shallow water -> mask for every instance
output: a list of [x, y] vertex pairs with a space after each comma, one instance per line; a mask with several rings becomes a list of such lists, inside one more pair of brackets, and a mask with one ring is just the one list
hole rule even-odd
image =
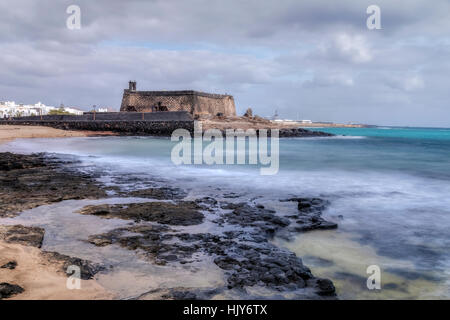
[[[275, 239], [275, 243], [288, 248], [304, 258], [305, 264], [311, 267], [314, 274], [330, 278], [335, 282], [340, 296], [348, 298], [449, 298], [450, 271], [450, 197], [450, 129], [387, 128], [383, 129], [346, 129], [328, 128], [323, 130], [347, 135], [333, 138], [280, 139], [280, 172], [273, 176], [261, 176], [257, 166], [214, 166], [198, 165], [174, 166], [170, 160], [170, 151], [174, 143], [167, 139], [122, 137], [17, 140], [1, 148], [26, 152], [42, 151], [74, 155], [83, 161], [86, 170], [130, 174], [180, 186], [191, 190], [188, 197], [205, 196], [219, 197], [226, 193], [236, 193], [240, 197], [234, 201], [254, 201], [275, 209], [282, 214], [295, 209], [277, 201], [292, 196], [307, 196], [327, 198], [331, 202], [324, 217], [339, 224], [338, 231], [318, 231], [299, 235], [291, 242]], [[366, 286], [366, 268], [374, 263], [382, 269], [382, 291], [369, 291]]]
[[136, 198], [110, 198], [101, 200], [69, 200], [50, 205], [41, 206], [24, 212], [18, 217], [0, 219], [0, 224], [20, 224], [28, 226], [38, 226], [45, 229], [45, 235], [42, 250], [51, 251], [92, 261], [106, 266], [107, 270], [96, 275], [97, 281], [105, 288], [115, 293], [118, 298], [124, 299], [135, 298], [148, 291], [155, 289], [179, 287], [181, 283], [184, 287], [211, 288], [223, 286], [225, 281], [222, 270], [215, 265], [210, 257], [202, 257], [201, 262], [196, 262], [186, 266], [179, 264], [172, 264], [165, 266], [155, 265], [142, 258], [139, 253], [122, 248], [117, 245], [98, 247], [85, 241], [91, 235], [103, 233], [122, 227], [135, 224], [129, 220], [113, 219], [104, 219], [89, 215], [82, 215], [75, 212], [88, 205], [111, 204], [142, 202], [148, 202], [153, 200]]

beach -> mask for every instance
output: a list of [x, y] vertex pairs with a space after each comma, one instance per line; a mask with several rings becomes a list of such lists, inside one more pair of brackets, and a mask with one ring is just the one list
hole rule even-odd
[[47, 138], [70, 137], [75, 137], [98, 136], [113, 135], [113, 132], [101, 132], [79, 131], [62, 130], [49, 127], [41, 126], [31, 126], [9, 125], [0, 125], [0, 144], [16, 139], [25, 138]]
[[[67, 276], [62, 268], [61, 261], [55, 261], [46, 255], [34, 244], [24, 242], [14, 243], [18, 241], [6, 242], [0, 239], [0, 266], [4, 266], [11, 262], [17, 265], [13, 270], [6, 267], [0, 269], [0, 282], [20, 284], [20, 287], [24, 289], [24, 293], [12, 297], [12, 299], [61, 299], [65, 300], [78, 299], [109, 299], [113, 297], [113, 294], [109, 293], [93, 280], [82, 280], [81, 286], [82, 290], [68, 290], [66, 286]], [[15, 139], [36, 138], [86, 137], [94, 135], [98, 136], [99, 132], [68, 131], [39, 126], [0, 126], [0, 144], [12, 141]], [[15, 211], [11, 207], [6, 208], [7, 202], [5, 198], [9, 198], [11, 194], [6, 194], [2, 193], [2, 213]], [[40, 204], [39, 200], [35, 199], [37, 201], [29, 201], [28, 206], [36, 206]], [[24, 164], [14, 158], [13, 163], [19, 167]], [[100, 135], [108, 135], [112, 133], [100, 133]], [[14, 203], [18, 201], [11, 200], [10, 203]], [[1, 233], [6, 233], [0, 227]], [[27, 207], [26, 205], [19, 210], [21, 210]]]
[[[448, 161], [443, 158], [449, 147], [448, 130], [404, 129], [344, 129], [350, 131], [329, 131], [339, 136], [304, 138], [284, 138], [280, 140], [280, 173], [269, 177], [259, 175], [258, 167], [246, 165], [230, 166], [176, 166], [169, 160], [173, 142], [166, 138], [142, 137], [83, 137], [18, 139], [1, 146], [0, 181], [2, 208], [0, 212], [0, 240], [8, 253], [20, 245], [39, 250], [55, 265], [59, 276], [66, 280], [61, 266], [70, 263], [81, 266], [87, 281], [100, 291], [88, 291], [95, 298], [136, 299], [337, 299], [386, 299], [447, 298], [449, 294], [446, 284], [450, 278], [445, 270], [449, 260], [447, 248], [448, 207], [445, 195], [448, 190]], [[21, 286], [25, 291], [10, 297], [20, 299], [26, 293], [38, 298], [39, 294], [33, 286], [12, 277], [13, 270], [1, 269], [2, 281]], [[378, 265], [382, 271], [382, 291], [372, 291], [366, 287], [367, 266]], [[430, 216], [440, 221], [438, 226]]]
[[[335, 290], [331, 281], [315, 277], [307, 267], [292, 253], [274, 246], [269, 241], [277, 230], [286, 229], [292, 220], [303, 214], [302, 230], [337, 228], [336, 224], [330, 223], [319, 217], [325, 204], [319, 199], [289, 199], [294, 204], [301, 201], [307, 206], [298, 214], [289, 218], [276, 217], [273, 210], [232, 200], [239, 197], [222, 192], [223, 202], [207, 196], [189, 198], [188, 191], [166, 183], [162, 184], [149, 177], [138, 178], [117, 173], [108, 176], [114, 183], [100, 183], [98, 174], [79, 171], [80, 161], [73, 158], [62, 159], [55, 155], [2, 153], [0, 164], [0, 180], [2, 208], [0, 215], [0, 233], [2, 255], [5, 265], [18, 263], [16, 268], [2, 270], [1, 281], [22, 288], [9, 298], [39, 299], [45, 297], [80, 298], [101, 298], [178, 299], [185, 297], [210, 298], [276, 296], [284, 287], [290, 296], [306, 299], [326, 299], [335, 297]], [[74, 262], [86, 276], [86, 291], [79, 295], [72, 292], [61, 295], [63, 289], [64, 269]], [[89, 251], [96, 252], [112, 245], [115, 255], [132, 262], [129, 267], [115, 266], [103, 258], [93, 261]], [[44, 290], [39, 290], [39, 283], [29, 282], [27, 276], [37, 266], [52, 276], [45, 280], [50, 285]], [[123, 288], [115, 286], [143, 272], [150, 288], [137, 290], [135, 281]], [[60, 248], [51, 245], [53, 237], [69, 236], [73, 227], [77, 227], [76, 238], [65, 242]], [[46, 131], [46, 141], [70, 141], [78, 137], [63, 138], [65, 133]], [[83, 239], [79, 229], [85, 219], [89, 219], [90, 230]], [[184, 278], [181, 288], [166, 284], [169, 274], [174, 280]], [[244, 293], [240, 290], [245, 286], [260, 287], [261, 293]], [[212, 225], [213, 230], [199, 232], [205, 224]], [[59, 213], [51, 218], [43, 218], [54, 210]], [[11, 260], [14, 252], [21, 253], [15, 261]], [[42, 139], [22, 140], [43, 143]], [[20, 137], [29, 134], [26, 127]], [[121, 220], [110, 225], [108, 220]], [[223, 229], [224, 224], [234, 227]], [[9, 139], [16, 138], [11, 133]]]

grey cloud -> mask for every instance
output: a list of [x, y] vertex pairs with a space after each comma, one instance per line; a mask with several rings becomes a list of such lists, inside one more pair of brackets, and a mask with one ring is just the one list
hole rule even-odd
[[401, 0], [378, 0], [382, 15], [382, 30], [370, 31], [366, 29], [366, 9], [373, 1], [330, 0], [302, 1], [293, 0], [267, 1], [212, 1], [208, 0], [170, 1], [105, 1], [78, 1], [82, 11], [82, 30], [71, 31], [65, 27], [66, 9], [73, 1], [32, 0], [17, 0], [12, 3], [1, 2], [0, 39], [0, 100], [8, 99], [31, 103], [39, 100], [49, 104], [65, 103], [87, 108], [93, 104], [119, 107], [122, 90], [129, 79], [136, 79], [141, 89], [193, 89], [234, 94], [239, 113], [251, 105], [258, 114], [270, 116], [277, 107], [281, 116], [287, 118], [305, 117], [314, 120], [366, 122], [371, 123], [449, 126], [448, 107], [449, 94], [447, 79], [450, 69], [449, 10], [449, 1]]

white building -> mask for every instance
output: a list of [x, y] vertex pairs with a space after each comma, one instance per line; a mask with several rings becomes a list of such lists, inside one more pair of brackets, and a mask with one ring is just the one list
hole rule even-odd
[[99, 107], [97, 111], [98, 112], [103, 113], [110, 112], [114, 112], [116, 111], [109, 107]]
[[[49, 114], [52, 110], [59, 110], [60, 109], [53, 106], [48, 106], [40, 102], [33, 105], [17, 104], [13, 101], [4, 101], [0, 103], [0, 118], [16, 117], [31, 116], [45, 115]], [[73, 107], [64, 107], [64, 111], [74, 114], [78, 115], [82, 115], [83, 111]]]
[[84, 111], [81, 110], [77, 108], [73, 107], [64, 107], [64, 111], [68, 112], [72, 114], [79, 115], [83, 115]]

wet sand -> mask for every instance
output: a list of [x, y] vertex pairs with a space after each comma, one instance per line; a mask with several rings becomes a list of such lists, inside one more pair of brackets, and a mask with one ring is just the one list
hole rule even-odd
[[113, 135], [115, 134], [111, 132], [102, 132], [80, 131], [62, 130], [49, 127], [39, 126], [28, 126], [6, 125], [0, 125], [0, 144], [8, 142], [18, 138], [50, 138], [73, 137], [102, 136]]
[[51, 261], [43, 255], [40, 249], [34, 247], [8, 243], [0, 240], [0, 267], [11, 261], [17, 262], [17, 266], [13, 269], [4, 268], [0, 268], [0, 283], [5, 282], [12, 284], [18, 285], [24, 289], [23, 293], [13, 296], [8, 299], [15, 300], [39, 300], [43, 299], [60, 300], [73, 300], [112, 299], [114, 296], [103, 288], [94, 280], [81, 280], [81, 288], [70, 290], [66, 285], [68, 277], [61, 270], [62, 264]]

